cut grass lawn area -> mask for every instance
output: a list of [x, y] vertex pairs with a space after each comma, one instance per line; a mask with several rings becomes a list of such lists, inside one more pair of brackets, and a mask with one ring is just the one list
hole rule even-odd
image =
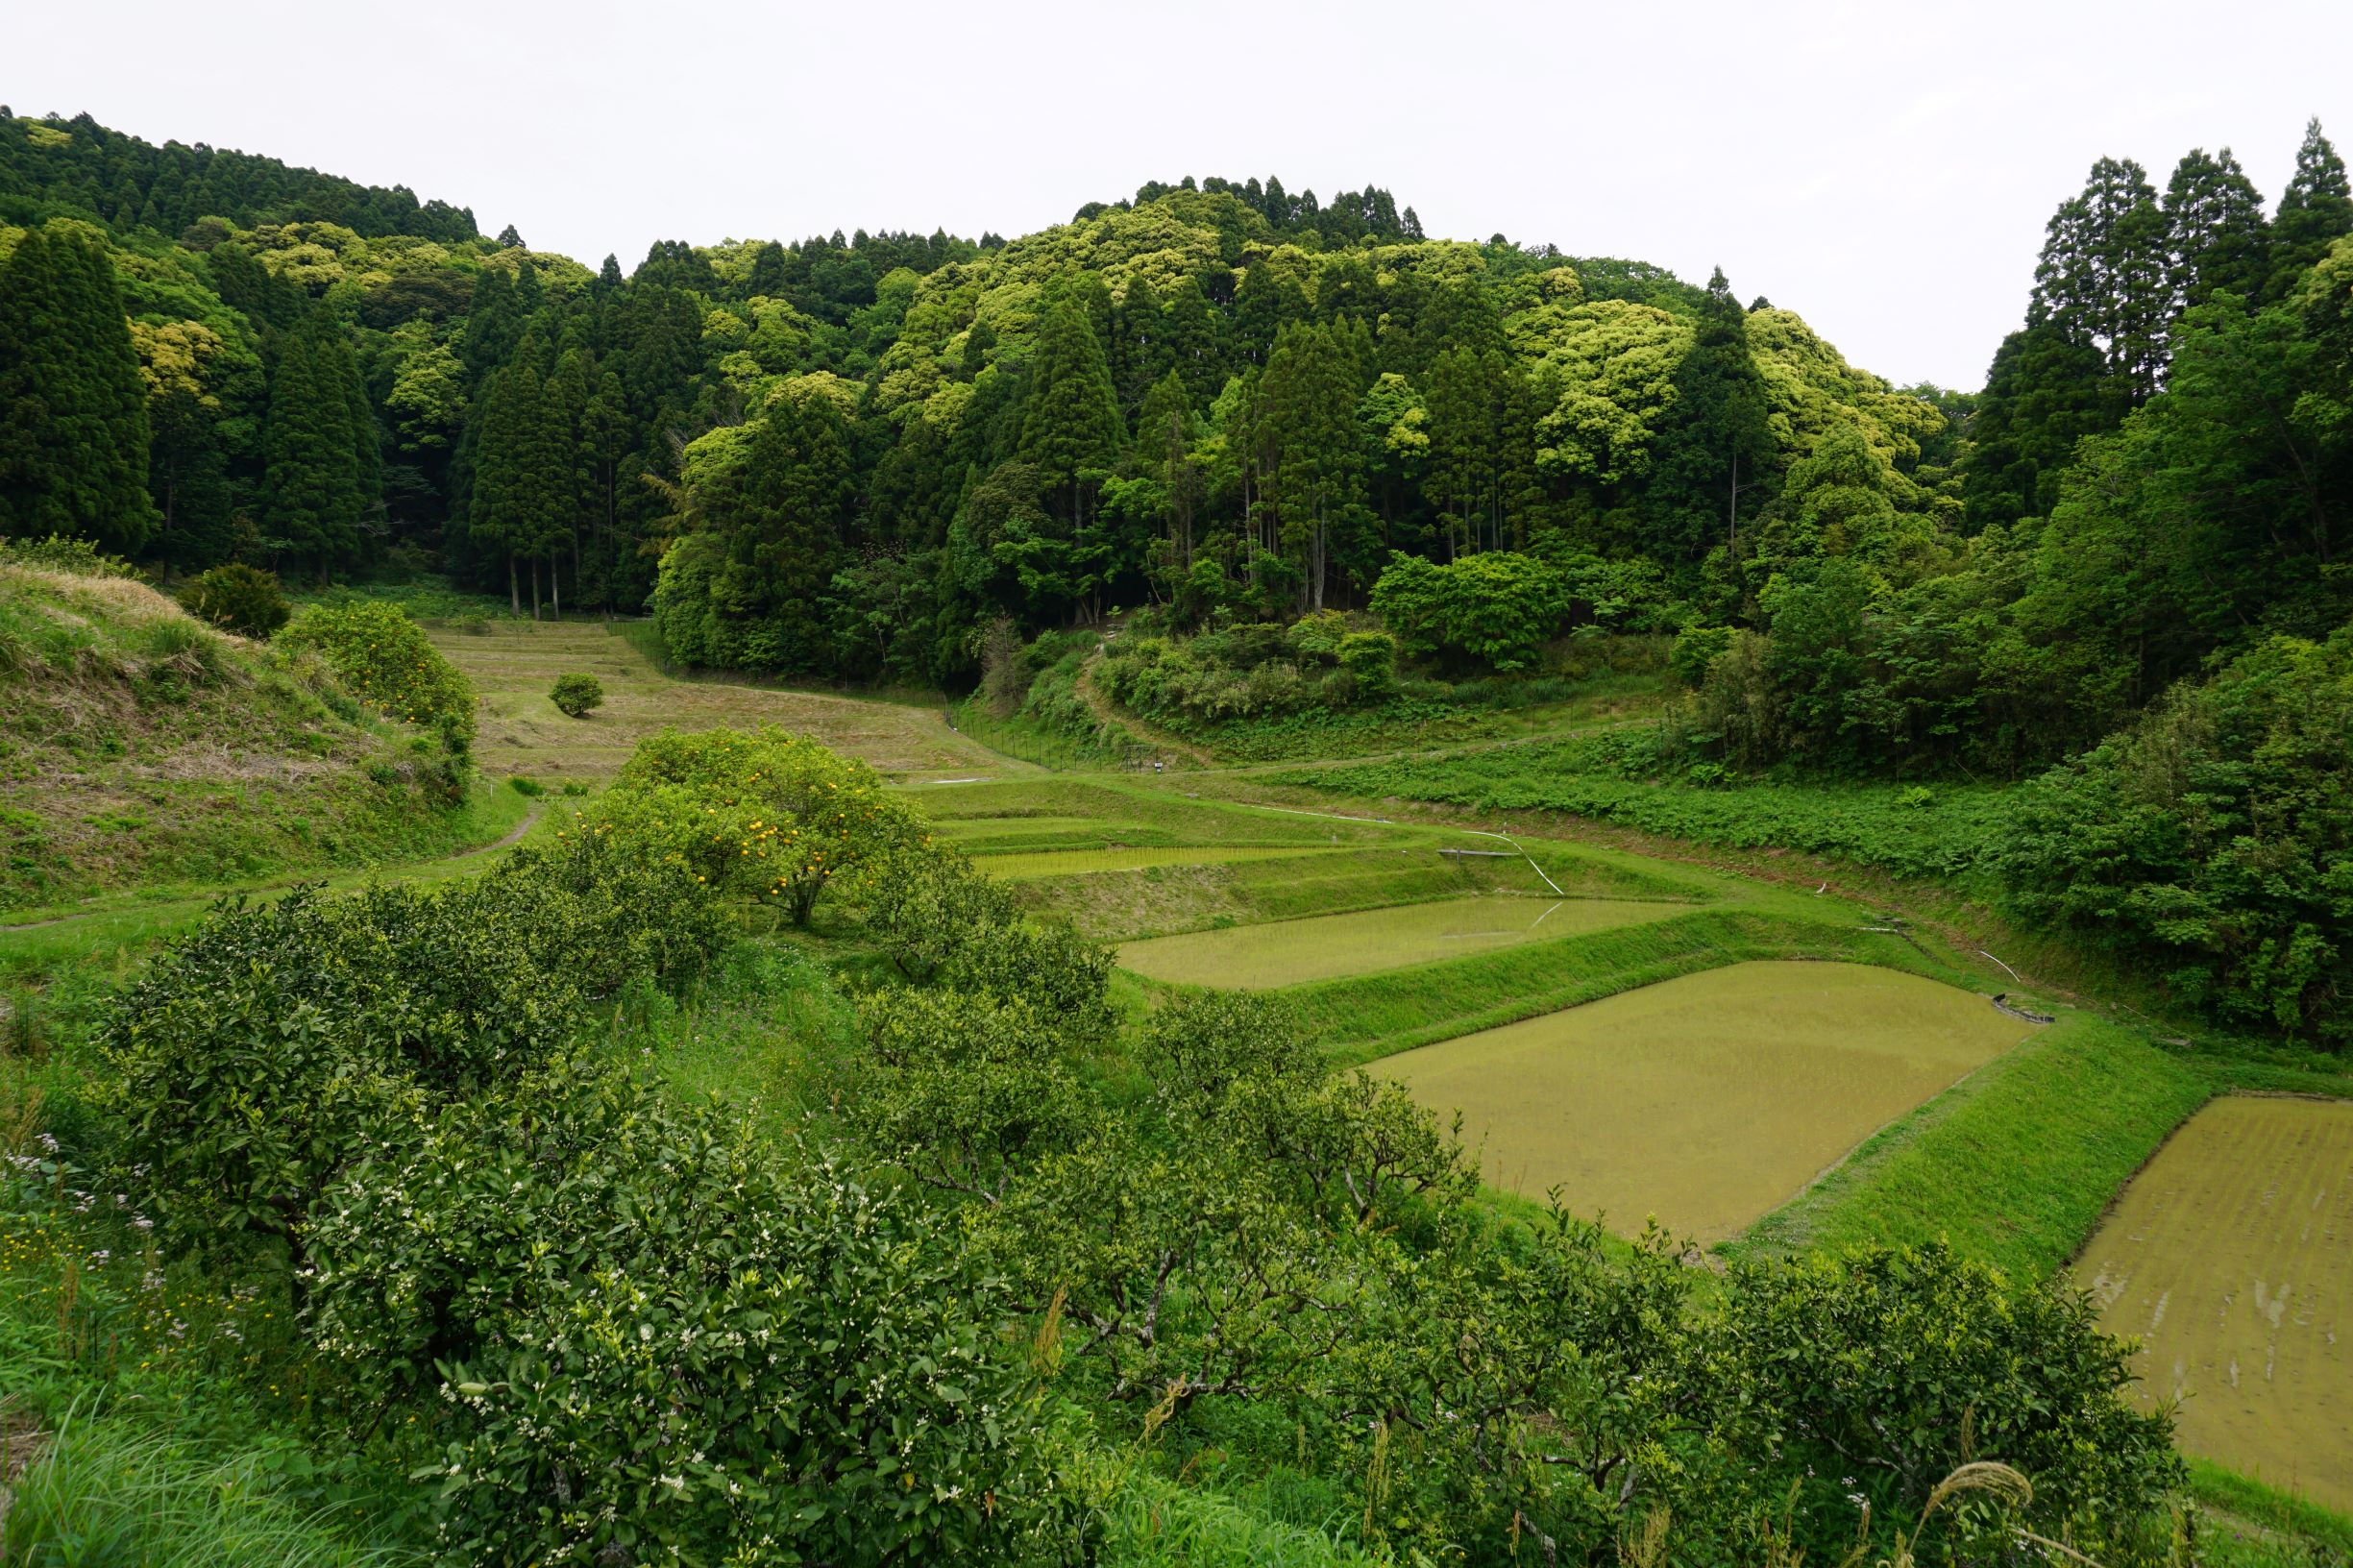
[[[1032, 771], [950, 729], [932, 706], [709, 681], [677, 679], [666, 674], [616, 623], [485, 621], [428, 625], [433, 645], [473, 681], [482, 701], [477, 755], [485, 772], [553, 781], [599, 782], [616, 772], [640, 740], [666, 727], [693, 730], [774, 723], [859, 758], [892, 777], [1000, 776]], [[555, 708], [548, 696], [557, 676], [575, 671], [595, 676], [603, 687], [604, 702], [584, 719], [569, 719]]]
[[1043, 878], [1120, 872], [1168, 866], [1229, 865], [1266, 859], [1302, 860], [1319, 854], [1344, 853], [1336, 850], [1307, 851], [1282, 846], [1171, 846], [1162, 847], [1049, 850], [1035, 852], [999, 852], [975, 857], [975, 864], [991, 874], [1006, 880], [1035, 880]]
[[1727, 1238], [1794, 1193], [1865, 1137], [2013, 1046], [2035, 1026], [1994, 1009], [1984, 997], [1917, 975], [1859, 965], [1746, 963], [1661, 983], [1571, 1010], [1385, 1058], [1371, 1070], [1403, 1083], [1441, 1115], [1462, 1113], [1464, 1137], [1490, 1186], [1533, 1197], [1557, 1189], [1571, 1210], [1603, 1215], [1624, 1235], [1654, 1216], [1676, 1235], [1709, 1243]]
[[2101, 1307], [2103, 1328], [2138, 1337], [2143, 1396], [2153, 1403], [2181, 1400], [2177, 1431], [2183, 1447], [2275, 1488], [2341, 1511], [2353, 1511], [2353, 1103], [2225, 1094], [2186, 1122], [2126, 1188], [2072, 1272]]
[[1242, 990], [1268, 990], [1459, 957], [1467, 953], [1665, 919], [1681, 911], [1677, 904], [1495, 894], [1168, 936], [1126, 943], [1117, 952], [1120, 966], [1158, 981]]

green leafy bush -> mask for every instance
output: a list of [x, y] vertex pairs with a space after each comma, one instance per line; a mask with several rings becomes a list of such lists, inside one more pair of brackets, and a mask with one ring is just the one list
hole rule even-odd
[[724, 931], [710, 898], [678, 869], [593, 832], [516, 855], [482, 877], [431, 890], [391, 885], [340, 895], [301, 888], [271, 905], [227, 902], [164, 952], [109, 1011], [98, 1031], [103, 1098], [123, 1119], [122, 1158], [159, 1220], [179, 1244], [216, 1254], [267, 1238], [298, 1245], [314, 1194], [393, 1121], [427, 1107], [476, 1095], [535, 1068], [565, 1049], [584, 1027], [587, 1005], [641, 975], [674, 987], [700, 969]]
[[2275, 637], [2240, 657], [2207, 681], [2175, 687], [2133, 727], [2043, 776], [2022, 793], [1998, 864], [2011, 904], [2033, 919], [2071, 926], [2091, 942], [2145, 960], [2183, 998], [2228, 1021], [2340, 1047], [2353, 1041], [2353, 625], [2322, 643]]
[[197, 617], [239, 635], [259, 639], [268, 637], [287, 624], [291, 611], [275, 575], [239, 562], [213, 567], [192, 580], [182, 596], [184, 606]]
[[721, 728], [690, 734], [667, 730], [641, 743], [604, 796], [589, 807], [584, 822], [602, 825], [678, 862], [712, 889], [779, 906], [795, 924], [806, 924], [824, 889], [873, 860], [919, 841], [920, 822], [867, 765], [772, 725], [748, 733]]
[[1409, 654], [1439, 653], [1475, 660], [1498, 672], [1517, 670], [1534, 661], [1542, 645], [1559, 631], [1571, 607], [1570, 585], [1558, 571], [1535, 557], [1506, 551], [1480, 552], [1443, 566], [1394, 551], [1371, 595], [1371, 604]]
[[315, 649], [347, 689], [385, 716], [438, 731], [453, 753], [469, 750], [476, 729], [476, 698], [469, 681], [435, 650], [415, 623], [394, 606], [368, 599], [307, 607], [279, 633], [278, 641], [292, 649]]
[[89, 539], [52, 534], [42, 538], [0, 539], [0, 563], [19, 565], [75, 576], [123, 577], [135, 576], [135, 569], [127, 560], [105, 553]]
[[1068, 1524], [1057, 1493], [1052, 1443], [1027, 1369], [999, 1344], [997, 1288], [943, 1226], [829, 1164], [793, 1165], [714, 1113], [680, 1109], [616, 1070], [566, 1070], [494, 1103], [463, 1106], [379, 1146], [320, 1205], [312, 1320], [320, 1349], [354, 1380], [359, 1424], [399, 1409], [418, 1414], [420, 1477], [436, 1482], [443, 1548], [461, 1560], [591, 1565], [617, 1560], [888, 1562], [1023, 1560], [1062, 1542]]
[[551, 692], [551, 700], [557, 709], [569, 717], [580, 718], [602, 703], [603, 694], [601, 683], [593, 675], [573, 671], [558, 676]]

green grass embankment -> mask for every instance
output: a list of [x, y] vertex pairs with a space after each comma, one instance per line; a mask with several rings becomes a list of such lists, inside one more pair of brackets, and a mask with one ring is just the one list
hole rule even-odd
[[1945, 1238], [1967, 1254], [2029, 1279], [2049, 1275], [2079, 1249], [2120, 1189], [2180, 1123], [2203, 1105], [2219, 1085], [2215, 1066], [2155, 1045], [2138, 1031], [2071, 1011], [2014, 1050], [1870, 1139], [1791, 1203], [1768, 1215], [1726, 1250], [1737, 1254], [1786, 1254]]

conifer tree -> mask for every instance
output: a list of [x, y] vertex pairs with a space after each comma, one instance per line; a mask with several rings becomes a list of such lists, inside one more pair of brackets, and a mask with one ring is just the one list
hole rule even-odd
[[1225, 357], [1217, 330], [1218, 325], [1197, 278], [1189, 274], [1176, 284], [1164, 306], [1159, 333], [1167, 366], [1183, 380], [1188, 399], [1195, 407], [1205, 405], [1222, 386], [1226, 376]]
[[1262, 382], [1263, 415], [1279, 452], [1268, 488], [1278, 515], [1277, 541], [1297, 576], [1302, 608], [1319, 610], [1324, 606], [1336, 544], [1362, 510], [1363, 453], [1355, 410], [1362, 390], [1353, 362], [1329, 329], [1300, 325], [1284, 329], [1268, 357]]
[[111, 262], [104, 249], [66, 223], [27, 231], [0, 269], [0, 535], [78, 534], [126, 553], [145, 544], [157, 522], [148, 490], [149, 434], [145, 392]]
[[266, 493], [265, 527], [270, 534], [312, 562], [319, 581], [325, 583], [331, 565], [354, 554], [365, 505], [358, 456], [360, 434], [354, 428], [349, 381], [357, 372], [346, 368], [350, 348], [333, 317], [322, 309], [311, 312], [283, 341], [272, 375], [263, 438]]
[[1720, 268], [1713, 273], [1698, 319], [1693, 344], [1674, 376], [1675, 403], [1654, 444], [1647, 502], [1650, 551], [1665, 561], [1694, 561], [1704, 555], [1715, 540], [1736, 554], [1742, 517], [1765, 498], [1758, 491], [1769, 483], [1775, 453], [1763, 382], [1748, 339], [1746, 315]]
[[2080, 439], [2111, 430], [2129, 409], [2121, 387], [2094, 345], [2072, 338], [2047, 320], [2011, 333], [1998, 350], [1970, 426], [1971, 442], [1960, 464], [1965, 520], [1972, 533], [2048, 515], [2060, 493], [2060, 479]]
[[2295, 170], [2282, 197], [2273, 224], [2274, 244], [2268, 296], [2275, 301], [2295, 292], [2305, 273], [2321, 259], [2338, 239], [2353, 232], [2353, 185], [2349, 185], [2346, 168], [2316, 118], [2310, 120], [2297, 155]]
[[1074, 530], [1083, 527], [1093, 485], [1086, 475], [1112, 465], [1126, 434], [1103, 347], [1083, 303], [1066, 299], [1048, 309], [1027, 365], [1027, 385], [1021, 408], [1017, 455], [1039, 469]]
[[2083, 192], [2063, 204], [2048, 222], [2045, 247], [2038, 265], [2030, 320], [2047, 320], [2069, 337], [2095, 345], [2135, 406], [2155, 393], [2161, 380], [2171, 296], [2167, 220], [2144, 169], [2137, 162], [2103, 158], [2094, 164]]
[[2254, 302], [2269, 277], [2268, 230], [2260, 195], [2227, 146], [2215, 157], [2195, 148], [2181, 159], [2170, 178], [2163, 205], [2169, 231], [2170, 286], [2169, 312], [2172, 318], [2221, 291]]

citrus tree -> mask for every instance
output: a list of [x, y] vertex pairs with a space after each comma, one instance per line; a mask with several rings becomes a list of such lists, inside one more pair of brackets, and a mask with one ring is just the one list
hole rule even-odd
[[395, 605], [362, 600], [306, 607], [275, 639], [283, 648], [314, 650], [351, 693], [388, 718], [438, 730], [453, 752], [467, 751], [474, 738], [476, 698], [470, 682], [432, 647], [419, 626]]
[[679, 859], [711, 888], [779, 907], [795, 925], [805, 925], [823, 892], [864, 865], [922, 842], [922, 824], [907, 807], [888, 795], [882, 778], [868, 765], [772, 725], [748, 733], [723, 728], [690, 734], [669, 729], [643, 742], [583, 825], [626, 832], [660, 853]]

